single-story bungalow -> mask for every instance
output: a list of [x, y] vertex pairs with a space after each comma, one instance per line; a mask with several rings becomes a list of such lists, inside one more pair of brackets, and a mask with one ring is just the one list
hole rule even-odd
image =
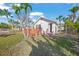
[[46, 34], [47, 33], [55, 34], [58, 33], [58, 24], [54, 21], [47, 19], [45, 17], [42, 17], [38, 18], [38, 19], [34, 24], [34, 28], [38, 28], [41, 29], [41, 32]]

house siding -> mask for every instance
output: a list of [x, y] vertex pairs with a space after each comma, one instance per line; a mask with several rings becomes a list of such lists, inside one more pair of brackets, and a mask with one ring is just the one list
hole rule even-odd
[[[50, 27], [48, 22], [41, 20], [39, 20], [36, 24], [35, 22], [34, 28], [36, 28], [36, 25], [41, 25], [42, 30], [42, 34], [44, 30], [45, 33], [47, 28], [48, 29], [48, 33], [50, 33]], [[56, 24], [53, 23], [52, 26], [52, 30], [53, 34], [57, 33], [58, 32], [54, 30], [56, 30], [55, 27], [58, 29]]]
[[52, 28], [53, 34], [57, 33], [58, 31], [58, 26], [56, 24], [52, 24]]

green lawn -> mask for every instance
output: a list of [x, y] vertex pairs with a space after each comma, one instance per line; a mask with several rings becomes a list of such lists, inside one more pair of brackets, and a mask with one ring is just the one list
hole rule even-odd
[[44, 35], [40, 35], [34, 38], [29, 37], [29, 39], [27, 36], [26, 40], [23, 40], [23, 35], [20, 31], [19, 33], [12, 34], [5, 36], [7, 35], [1, 36], [0, 37], [0, 55], [16, 55], [14, 56], [19, 55], [24, 55], [39, 56], [64, 56], [62, 55], [67, 56], [79, 55], [79, 53], [75, 48], [74, 50], [76, 44], [78, 47], [79, 43], [79, 40], [78, 39], [74, 39], [69, 37], [70, 38], [66, 37], [67, 38], [63, 37], [57, 37], [59, 36], [55, 37], [51, 37]]
[[39, 36], [38, 38], [34, 38], [36, 39], [35, 43], [37, 43], [38, 47], [32, 46], [32, 51], [30, 55], [35, 55], [33, 56], [38, 55], [39, 57], [39, 55], [43, 56], [42, 55], [46, 56], [44, 55], [49, 56], [54, 56], [52, 55], [56, 56], [56, 55], [60, 56], [64, 55], [65, 56], [70, 56], [79, 55], [79, 53], [75, 48], [74, 46], [77, 45], [79, 45], [79, 40], [77, 39], [68, 38], [66, 37], [67, 38], [61, 37], [52, 37], [52, 38], [45, 35], [41, 35], [43, 36]]
[[0, 55], [7, 55], [8, 54], [8, 50], [13, 47], [17, 44], [23, 40], [23, 34], [19, 32], [20, 33], [16, 33], [7, 35], [0, 36]]
[[[48, 40], [50, 44], [51, 43], [52, 46], [55, 46], [57, 50], [58, 49], [58, 50], [62, 55], [71, 55], [72, 56], [72, 55], [79, 55], [79, 53], [74, 49], [75, 45], [78, 45], [79, 42], [78, 39], [71, 39], [71, 38], [68, 38], [66, 37], [65, 39], [64, 37], [58, 37], [58, 38], [55, 37], [55, 38], [51, 38], [51, 39], [48, 37], [48, 39], [50, 39], [50, 40]], [[54, 43], [53, 45], [52, 43]], [[54, 44], [56, 44], [54, 45]]]

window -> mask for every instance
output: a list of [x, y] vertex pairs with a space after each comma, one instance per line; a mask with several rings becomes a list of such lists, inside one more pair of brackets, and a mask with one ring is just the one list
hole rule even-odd
[[41, 25], [36, 25], [36, 28], [41, 29]]

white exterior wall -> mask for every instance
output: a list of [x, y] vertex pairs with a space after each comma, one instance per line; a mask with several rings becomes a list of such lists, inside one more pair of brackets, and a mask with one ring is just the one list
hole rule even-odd
[[49, 28], [48, 22], [40, 20], [34, 25], [34, 28], [36, 28], [36, 25], [41, 25], [42, 30], [43, 31], [41, 32], [46, 31], [46, 29], [50, 29]]
[[[42, 31], [42, 32], [45, 31], [45, 33], [47, 28], [49, 31], [50, 34], [50, 27], [48, 22], [41, 20], [39, 20], [34, 26], [35, 29], [36, 27], [36, 25], [41, 25]], [[53, 34], [57, 33], [58, 29], [58, 26], [56, 24], [52, 24], [52, 30]], [[55, 31], [55, 26], [57, 29], [57, 31]]]
[[56, 24], [52, 24], [52, 30], [53, 34], [57, 33], [58, 31], [58, 26]]

